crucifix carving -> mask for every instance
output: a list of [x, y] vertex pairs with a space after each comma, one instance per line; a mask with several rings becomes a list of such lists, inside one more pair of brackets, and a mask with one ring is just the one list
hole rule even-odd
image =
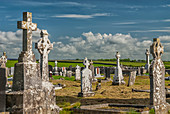
[[86, 67], [87, 69], [89, 65], [90, 65], [88, 59], [87, 61], [87, 57], [86, 56], [83, 62], [83, 63]]

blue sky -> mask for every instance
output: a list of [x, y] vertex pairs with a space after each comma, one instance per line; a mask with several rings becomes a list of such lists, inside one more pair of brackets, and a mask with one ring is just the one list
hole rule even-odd
[[[50, 59], [69, 59], [84, 58], [85, 56], [91, 59], [102, 58], [114, 58], [116, 51], [120, 51], [121, 56], [122, 58], [141, 59], [145, 59], [145, 51], [152, 43], [152, 38], [160, 38], [162, 43], [165, 48], [165, 53], [163, 56], [163, 60], [170, 60], [168, 57], [170, 54], [169, 48], [170, 38], [170, 17], [169, 13], [170, 9], [170, 1], [166, 0], [156, 0], [152, 1], [146, 0], [14, 0], [0, 0], [0, 16], [1, 14], [0, 22], [0, 53], [6, 51], [9, 58], [17, 58], [19, 53], [21, 52], [21, 47], [22, 39], [21, 37], [22, 31], [17, 29], [17, 21], [22, 21], [22, 12], [28, 11], [33, 13], [33, 22], [38, 24], [38, 31], [33, 33], [33, 42], [35, 43], [40, 38], [39, 33], [41, 29], [47, 29], [50, 35], [49, 38], [54, 44], [54, 48], [49, 55]], [[33, 49], [37, 59], [40, 57], [37, 50]], [[11, 47], [13, 50], [11, 53]]]

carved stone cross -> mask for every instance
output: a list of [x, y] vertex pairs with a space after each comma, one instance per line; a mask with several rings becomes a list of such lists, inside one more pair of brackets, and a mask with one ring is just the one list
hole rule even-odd
[[153, 58], [157, 58], [160, 59], [162, 54], [164, 53], [164, 50], [162, 44], [160, 43], [160, 39], [158, 38], [154, 38], [153, 41], [153, 43], [150, 47], [150, 51], [153, 56]]
[[42, 38], [35, 44], [35, 48], [38, 49], [39, 52], [41, 56], [41, 60], [40, 64], [41, 68], [41, 73], [42, 79], [47, 81], [49, 80], [48, 73], [48, 55], [51, 49], [53, 49], [53, 44], [51, 44], [50, 40], [48, 38], [48, 34], [47, 30], [42, 30], [41, 33], [40, 32]]
[[89, 65], [90, 65], [88, 60], [86, 56], [83, 62], [83, 63], [86, 67], [87, 69]]
[[6, 67], [7, 59], [6, 52], [3, 52], [3, 56], [1, 56], [0, 61], [0, 67]]
[[36, 31], [37, 29], [37, 25], [36, 23], [32, 23], [32, 13], [28, 12], [23, 12], [23, 21], [18, 21], [17, 24], [17, 28], [19, 29], [23, 29], [23, 51], [20, 55], [19, 58], [19, 62], [28, 62], [30, 61], [35, 62], [35, 56], [32, 51], [32, 31]]

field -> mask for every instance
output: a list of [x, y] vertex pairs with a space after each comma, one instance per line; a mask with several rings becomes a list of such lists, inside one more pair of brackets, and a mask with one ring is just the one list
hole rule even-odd
[[[56, 97], [57, 105], [65, 109], [69, 109], [67, 108], [71, 106], [70, 105], [74, 103], [78, 103], [81, 105], [90, 105], [97, 104], [112, 103], [131, 104], [140, 104], [149, 105], [149, 97], [150, 99], [149, 93], [145, 92], [132, 92], [132, 89], [146, 90], [150, 89], [150, 81], [148, 76], [137, 76], [135, 84], [133, 86], [127, 87], [128, 80], [128, 76], [126, 76], [124, 77], [126, 84], [126, 85], [117, 86], [113, 86], [111, 81], [109, 82], [102, 82], [101, 87], [103, 88], [99, 89], [101, 90], [95, 91], [96, 85], [96, 83], [93, 83], [93, 91], [95, 92], [95, 96], [93, 97], [83, 98], [77, 97], [78, 93], [81, 91], [80, 86], [80, 81], [73, 81], [74, 79], [74, 77], [68, 78], [64, 80], [52, 80], [50, 81], [54, 84], [58, 84], [58, 83], [62, 84], [66, 84], [66, 87], [60, 90], [56, 90]], [[167, 88], [170, 88], [169, 83], [170, 85], [170, 81], [166, 81], [165, 84]], [[52, 76], [56, 79], [63, 78], [63, 77]], [[167, 102], [169, 102], [170, 104], [170, 98], [167, 98]], [[112, 76], [113, 78], [113, 73]]]
[[[83, 61], [81, 60], [61, 60], [63, 61], [67, 61], [65, 62], [60, 62], [60, 61], [59, 59], [57, 66], [60, 67], [70, 67], [68, 66], [72, 65], [72, 67], [76, 67], [76, 65], [78, 65], [82, 67], [84, 67], [83, 63], [78, 63]], [[111, 67], [115, 65], [110, 65], [111, 64], [116, 64], [116, 61], [92, 61], [94, 62], [94, 66], [96, 67], [98, 66]], [[137, 67], [138, 66], [145, 66], [146, 63], [142, 62], [120, 62], [120, 64], [127, 66]], [[8, 60], [6, 64], [7, 67], [14, 67], [15, 63], [19, 62], [16, 60]], [[170, 68], [170, 62], [164, 62], [166, 68]], [[54, 68], [55, 64], [55, 63], [50, 61], [49, 62], [48, 64], [53, 66]], [[68, 63], [70, 62], [76, 62], [74, 63]], [[109, 64], [109, 65], [105, 65], [108, 64]]]

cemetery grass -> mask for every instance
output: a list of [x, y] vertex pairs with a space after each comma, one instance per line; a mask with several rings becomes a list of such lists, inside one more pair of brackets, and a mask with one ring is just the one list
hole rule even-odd
[[[61, 108], [68, 110], [70, 106], [70, 108], [75, 107], [71, 105], [75, 103], [80, 103], [80, 105], [85, 105], [102, 104], [109, 103], [128, 104], [138, 104], [149, 105], [149, 100], [150, 96], [149, 93], [143, 92], [132, 92], [132, 88], [135, 89], [142, 90], [146, 90], [150, 89], [150, 83], [149, 76], [137, 76], [135, 84], [129, 87], [127, 87], [128, 81], [129, 76], [125, 76], [124, 79], [127, 85], [113, 86], [111, 81], [109, 82], [102, 82], [101, 86], [103, 87], [100, 90], [96, 91], [95, 90], [96, 84], [98, 83], [94, 82], [93, 85], [93, 91], [95, 92], [95, 96], [91, 97], [81, 98], [83, 97], [77, 97], [78, 94], [81, 90], [81, 85], [80, 87], [81, 82], [79, 81], [73, 81], [72, 78], [69, 80], [51, 80], [52, 83], [56, 84], [60, 83], [61, 84], [65, 84], [66, 86], [66, 87], [60, 90], [56, 90], [56, 98], [57, 106], [58, 104]], [[170, 86], [167, 85], [170, 84], [170, 81], [165, 81], [166, 84], [165, 84], [167, 88], [170, 88]], [[170, 98], [167, 98], [167, 102], [169, 102], [170, 104]]]

